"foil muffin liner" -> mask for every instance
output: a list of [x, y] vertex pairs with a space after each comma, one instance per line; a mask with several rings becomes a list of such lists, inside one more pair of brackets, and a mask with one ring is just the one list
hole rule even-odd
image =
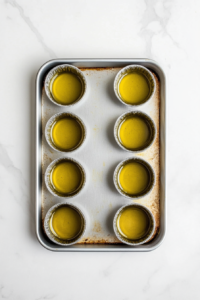
[[[45, 217], [44, 222], [44, 230], [49, 239], [53, 242], [62, 246], [68, 246], [72, 245], [76, 243], [81, 239], [85, 232], [87, 224], [87, 220], [85, 215], [82, 210], [79, 209], [76, 205], [69, 203], [60, 203], [51, 207], [48, 211]], [[72, 208], [78, 212], [78, 213], [81, 217], [82, 222], [82, 226], [81, 230], [77, 236], [71, 239], [67, 240], [63, 240], [53, 234], [50, 228], [50, 221], [53, 214], [56, 210], [58, 208], [63, 206], [67, 206]]]
[[[52, 149], [58, 152], [70, 153], [68, 152], [74, 152], [80, 149], [84, 143], [86, 139], [87, 135], [87, 130], [85, 125], [82, 119], [75, 114], [74, 114], [70, 112], [61, 112], [63, 113], [58, 113], [52, 116], [48, 121], [45, 128], [45, 137], [48, 144]], [[82, 138], [79, 144], [75, 147], [71, 149], [67, 150], [62, 150], [57, 147], [56, 146], [53, 142], [52, 138], [51, 137], [51, 132], [53, 124], [58, 121], [66, 117], [70, 117], [74, 119], [78, 122], [81, 127], [82, 131]]]
[[[135, 246], [143, 244], [147, 242], [150, 240], [154, 232], [155, 228], [155, 219], [151, 211], [145, 206], [138, 203], [131, 203], [133, 204], [128, 204], [121, 207], [116, 213], [113, 220], [113, 227], [115, 234], [117, 237], [121, 242], [131, 246]], [[149, 230], [145, 236], [141, 238], [136, 240], [132, 240], [128, 239], [122, 235], [118, 229], [117, 224], [117, 220], [120, 215], [127, 207], [136, 207], [144, 210], [147, 214], [149, 218], [150, 222]]]
[[[45, 175], [45, 183], [48, 190], [53, 196], [58, 197], [61, 199], [68, 199], [72, 198], [76, 196], [82, 191], [85, 186], [86, 182], [86, 173], [84, 167], [76, 160], [72, 158], [68, 157], [62, 157], [64, 158], [59, 158], [50, 163], [46, 170]], [[54, 167], [60, 163], [62, 162], [72, 162], [76, 164], [78, 166], [81, 171], [82, 177], [82, 182], [79, 188], [73, 192], [69, 194], [62, 194], [55, 190], [55, 189], [52, 184], [51, 179], [51, 173]]]
[[[114, 82], [114, 92], [119, 101], [130, 108], [132, 108], [137, 107], [146, 103], [152, 98], [155, 92], [156, 88], [156, 82], [154, 78], [152, 73], [146, 68], [140, 65], [129, 65], [119, 71], [116, 76]], [[137, 104], [129, 104], [125, 102], [124, 101], [121, 96], [119, 90], [119, 85], [123, 77], [127, 75], [128, 74], [132, 73], [135, 72], [142, 74], [148, 81], [150, 89], [150, 93], [148, 99], [147, 98], [144, 102]]]
[[[59, 65], [50, 70], [47, 75], [45, 79], [44, 86], [46, 94], [50, 100], [51, 101], [55, 104], [62, 107], [71, 107], [75, 105], [79, 102], [85, 98], [85, 97], [87, 93], [88, 87], [86, 78], [83, 72], [73, 65], [63, 64], [64, 65]], [[82, 87], [82, 92], [80, 96], [77, 100], [70, 104], [66, 104], [66, 105], [58, 103], [54, 98], [51, 91], [51, 83], [53, 79], [56, 75], [58, 75], [63, 72], [72, 73], [79, 77], [80, 81], [81, 79]]]
[[[130, 112], [123, 113], [116, 121], [114, 127], [114, 137], [118, 145], [124, 150], [128, 152], [135, 153], [141, 152], [148, 149], [153, 143], [156, 137], [157, 132], [155, 123], [154, 122], [152, 118], [145, 113], [140, 111], [128, 111]], [[132, 150], [127, 148], [120, 142], [119, 131], [122, 122], [126, 120], [126, 118], [130, 117], [133, 116], [137, 116], [143, 118], [148, 124], [151, 130], [151, 137], [146, 146], [140, 148], [136, 150]]]
[[[120, 194], [125, 197], [129, 199], [136, 200], [145, 196], [149, 194], [152, 190], [155, 185], [155, 173], [151, 165], [145, 160], [137, 157], [132, 157], [134, 158], [129, 158], [124, 160], [117, 165], [114, 172], [113, 176], [113, 180], [115, 187]], [[119, 181], [119, 174], [122, 168], [122, 167], [131, 162], [137, 162], [141, 164], [145, 167], [146, 167], [149, 173], [150, 179], [149, 185], [148, 186], [145, 190], [138, 194], [132, 195], [129, 194], [124, 191], [121, 187]]]

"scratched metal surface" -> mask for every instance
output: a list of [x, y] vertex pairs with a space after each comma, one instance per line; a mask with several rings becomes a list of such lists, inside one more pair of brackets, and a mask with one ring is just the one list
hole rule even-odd
[[[126, 106], [120, 103], [113, 93], [113, 85], [114, 77], [121, 68], [106, 68], [90, 69], [86, 68], [82, 70], [85, 74], [88, 81], [89, 91], [86, 99], [78, 105], [69, 109], [57, 107], [47, 98], [43, 88], [42, 97], [42, 179], [44, 178], [44, 173], [49, 163], [58, 157], [67, 156], [77, 159], [85, 167], [87, 175], [87, 182], [86, 187], [81, 194], [68, 201], [77, 205], [84, 210], [87, 216], [88, 222], [86, 233], [80, 243], [91, 244], [114, 244], [119, 242], [114, 233], [112, 223], [115, 212], [123, 205], [131, 201], [118, 194], [113, 183], [113, 173], [116, 166], [120, 161], [133, 155], [121, 149], [114, 140], [113, 129], [115, 121], [120, 115], [129, 110]], [[71, 111], [81, 117], [87, 126], [88, 136], [83, 148], [74, 153], [68, 154], [57, 153], [50, 148], [45, 140], [44, 131], [45, 126], [49, 118], [54, 114], [63, 111]], [[136, 155], [144, 158], [152, 165], [156, 173], [156, 184], [152, 192], [147, 196], [137, 201], [149, 207], [154, 215], [156, 220], [156, 227], [155, 234], [159, 231], [160, 213], [159, 209], [160, 193], [160, 156], [159, 124], [160, 91], [159, 93], [160, 82], [156, 76], [157, 89], [154, 97], [150, 102], [138, 108], [150, 115], [155, 121], [157, 128], [157, 136], [153, 145], [145, 151]], [[53, 205], [63, 201], [50, 194], [46, 188], [43, 179], [42, 182], [42, 221], [48, 209]]]

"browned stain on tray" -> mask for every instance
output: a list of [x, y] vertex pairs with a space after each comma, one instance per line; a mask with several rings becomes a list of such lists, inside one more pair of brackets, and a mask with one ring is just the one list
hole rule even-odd
[[111, 242], [105, 239], [102, 239], [96, 240], [88, 238], [85, 238], [78, 243], [79, 244], [104, 244], [111, 245], [116, 244], [114, 245], [121, 244], [123, 244], [119, 241], [117, 241], [115, 242], [116, 241]]
[[106, 239], [99, 239], [94, 237], [90, 238], [91, 237], [87, 237], [82, 239], [77, 243], [80, 244], [111, 244], [109, 245], [116, 244], [122, 244], [122, 242], [117, 239], [118, 238], [113, 239], [112, 243], [108, 238]]
[[102, 228], [101, 229], [101, 224], [100, 223], [95, 221], [93, 225], [93, 231], [97, 233], [101, 232]]
[[42, 170], [43, 172], [42, 172], [44, 176], [44, 172], [45, 165], [49, 165], [52, 161], [52, 159], [45, 154], [43, 154], [42, 166]]
[[153, 118], [156, 125], [157, 131], [156, 139], [155, 140], [153, 144], [150, 148], [143, 152], [138, 154], [138, 156], [142, 157], [145, 159], [149, 158], [148, 159], [154, 170], [156, 175], [156, 182], [154, 187], [152, 191], [148, 196], [143, 198], [136, 201], [138, 203], [140, 203], [146, 206], [150, 209], [154, 216], [155, 220], [155, 229], [154, 233], [152, 237], [149, 241], [151, 241], [158, 234], [160, 225], [160, 83], [158, 77], [152, 72], [154, 77], [156, 81], [156, 90], [152, 100], [150, 101], [156, 101], [156, 108], [152, 117]]
[[123, 67], [97, 67], [93, 68], [95, 67], [90, 68], [86, 67], [88, 68], [81, 68], [83, 67], [79, 68], [81, 71], [113, 71], [111, 70], [115, 71], [116, 69], [120, 69]]

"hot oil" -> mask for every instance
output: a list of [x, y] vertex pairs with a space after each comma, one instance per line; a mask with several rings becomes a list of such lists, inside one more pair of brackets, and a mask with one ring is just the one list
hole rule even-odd
[[147, 123], [142, 117], [136, 116], [128, 116], [122, 123], [119, 129], [119, 136], [121, 144], [126, 148], [130, 150], [139, 150], [145, 147], [150, 139], [151, 135], [151, 132], [149, 127]]
[[75, 238], [80, 232], [83, 226], [81, 217], [79, 213], [74, 209], [72, 207], [66, 206], [63, 205], [55, 210], [55, 211], [52, 215], [50, 221], [50, 228], [53, 234], [59, 238], [63, 240], [69, 240]]
[[148, 232], [150, 224], [149, 218], [147, 214], [143, 209], [136, 207], [126, 207], [121, 213], [118, 217], [117, 222], [117, 227], [121, 235], [130, 240], [136, 240], [141, 238], [145, 236]]
[[51, 92], [53, 97], [57, 103], [64, 105], [69, 105], [77, 101], [81, 96], [83, 92], [83, 88], [82, 83], [79, 77], [76, 75], [72, 73], [62, 72], [64, 73], [59, 74], [52, 79], [51, 88]]
[[136, 162], [129, 162], [122, 167], [119, 174], [119, 183], [122, 189], [126, 194], [131, 195], [136, 195], [141, 193], [145, 191], [149, 185], [150, 179], [149, 173], [147, 169], [143, 164]]
[[83, 131], [81, 126], [78, 121], [74, 118], [70, 117], [65, 117], [55, 122], [52, 127], [51, 132], [51, 137], [54, 144], [59, 150], [64, 151], [69, 151], [74, 149], [78, 147], [81, 142], [83, 138]]
[[120, 82], [119, 87], [119, 92], [123, 101], [128, 104], [133, 105], [137, 105], [143, 103], [148, 97], [150, 93], [150, 89], [148, 81], [145, 76], [137, 72], [133, 72], [124, 76]]
[[76, 163], [69, 161], [70, 162], [63, 161], [65, 162], [61, 162], [54, 167], [51, 173], [51, 181], [54, 188], [57, 192], [63, 195], [68, 195], [75, 192], [80, 188], [81, 184], [83, 181], [83, 176], [81, 171], [79, 167]]

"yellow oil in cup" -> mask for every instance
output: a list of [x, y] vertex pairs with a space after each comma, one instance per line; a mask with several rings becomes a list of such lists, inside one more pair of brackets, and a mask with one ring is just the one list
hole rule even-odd
[[51, 88], [51, 92], [54, 99], [57, 103], [64, 105], [69, 105], [75, 102], [82, 96], [83, 92], [83, 86], [80, 78], [76, 75], [72, 73], [64, 72], [57, 75], [53, 78], [50, 86]]
[[126, 148], [130, 150], [138, 150], [144, 148], [148, 143], [151, 137], [151, 131], [147, 122], [145, 122], [144, 118], [141, 117], [136, 115], [131, 115], [133, 116], [128, 116], [122, 123], [119, 129], [119, 138], [122, 145]]
[[143, 103], [148, 99], [150, 92], [150, 87], [148, 81], [144, 75], [138, 72], [131, 72], [133, 73], [129, 73], [122, 78], [119, 84], [119, 94], [120, 94], [123, 101], [128, 104], [133, 105], [137, 105]]
[[80, 215], [75, 209], [67, 205], [65, 206], [58, 207], [52, 215], [50, 219], [50, 229], [53, 234], [57, 237], [62, 240], [68, 240], [76, 238], [78, 236], [82, 229], [83, 225], [82, 219]]
[[51, 183], [56, 192], [62, 195], [69, 195], [73, 193], [74, 193], [80, 189], [83, 182], [83, 176], [81, 170], [77, 164], [71, 161], [62, 161], [56, 165], [55, 166], [51, 172]]
[[119, 174], [119, 183], [121, 188], [126, 194], [131, 195], [137, 195], [142, 193], [148, 188], [150, 181], [150, 176], [148, 171], [146, 167], [142, 164], [141, 163], [132, 161], [128, 163], [123, 166], [122, 167]]
[[51, 132], [51, 138], [53, 143], [56, 147], [57, 148], [62, 151], [69, 151], [77, 148], [81, 143], [83, 139], [83, 131], [82, 127], [78, 121], [74, 118], [69, 116], [70, 117], [65, 117], [55, 122], [52, 127]]
[[149, 230], [150, 225], [150, 221], [148, 216], [146, 212], [142, 209], [136, 206], [129, 206], [125, 208], [124, 208], [117, 218], [117, 226], [119, 233], [127, 239], [130, 240], [137, 240], [142, 238], [145, 237]]

